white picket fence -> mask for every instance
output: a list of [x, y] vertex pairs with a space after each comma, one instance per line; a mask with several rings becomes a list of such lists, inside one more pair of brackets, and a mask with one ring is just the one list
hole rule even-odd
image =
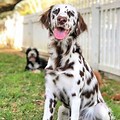
[[29, 15], [24, 17], [23, 26], [23, 31], [24, 29], [23, 34], [23, 46], [21, 47], [25, 48], [32, 47], [36, 47], [41, 53], [46, 54], [48, 53], [47, 46], [49, 41], [48, 32], [47, 30], [42, 27], [42, 24], [41, 26], [39, 19], [40, 21], [40, 12], [39, 14]]
[[82, 14], [88, 26], [88, 36], [84, 35], [80, 39], [81, 45], [83, 48], [83, 50], [84, 54], [93, 67], [106, 72], [118, 75], [119, 77], [120, 75], [120, 1], [116, 2], [110, 3], [104, 5], [100, 5], [98, 4], [94, 5], [90, 8], [81, 9], [80, 11]]

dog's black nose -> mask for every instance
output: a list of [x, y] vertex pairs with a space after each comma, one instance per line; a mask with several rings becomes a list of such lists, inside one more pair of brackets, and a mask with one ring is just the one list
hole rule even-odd
[[57, 21], [60, 25], [62, 25], [66, 23], [67, 22], [67, 18], [62, 16], [58, 16]]
[[32, 53], [31, 56], [34, 56], [34, 53]]

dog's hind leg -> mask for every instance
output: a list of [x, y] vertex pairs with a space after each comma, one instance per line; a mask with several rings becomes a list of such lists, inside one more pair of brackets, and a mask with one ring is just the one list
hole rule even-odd
[[79, 120], [115, 120], [113, 116], [112, 115], [111, 110], [107, 107], [105, 103], [98, 103], [98, 104], [89, 108], [87, 108], [81, 111]]
[[65, 107], [62, 105], [61, 105], [58, 110], [58, 116], [57, 120], [69, 120], [69, 109]]
[[94, 113], [96, 117], [97, 118], [101, 120], [114, 120], [114, 117], [112, 115], [111, 110], [107, 107], [105, 103], [99, 103], [95, 106], [94, 111]]

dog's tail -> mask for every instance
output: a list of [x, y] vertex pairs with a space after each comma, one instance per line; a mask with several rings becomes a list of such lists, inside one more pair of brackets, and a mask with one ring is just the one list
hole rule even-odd
[[100, 72], [96, 70], [92, 71], [94, 72], [94, 74], [96, 77], [98, 81], [100, 87], [103, 83], [102, 78]]

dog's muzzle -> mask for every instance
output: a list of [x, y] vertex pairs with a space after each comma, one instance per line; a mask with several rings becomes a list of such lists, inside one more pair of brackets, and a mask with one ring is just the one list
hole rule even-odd
[[57, 19], [57, 24], [59, 25], [63, 25], [67, 22], [67, 18], [62, 16], [58, 16]]
[[59, 16], [57, 18], [57, 25], [54, 29], [53, 31], [54, 37], [58, 40], [64, 40], [67, 36], [69, 34], [69, 30], [67, 29], [65, 29], [65, 24], [67, 21], [67, 17]]

